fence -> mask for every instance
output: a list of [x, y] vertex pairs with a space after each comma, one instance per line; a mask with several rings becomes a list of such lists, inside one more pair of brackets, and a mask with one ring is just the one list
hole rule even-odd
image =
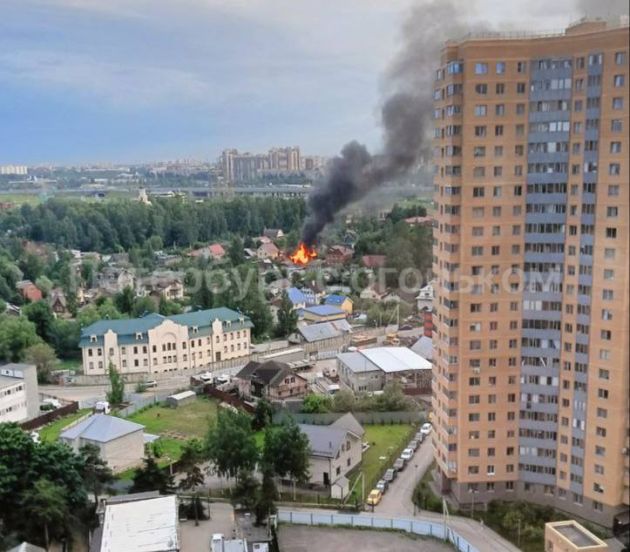
[[426, 536], [444, 540], [448, 539], [460, 552], [479, 552], [479, 550], [450, 528], [438, 522], [392, 518], [383, 518], [374, 516], [346, 514], [288, 511], [282, 509], [278, 511], [277, 518], [279, 522], [314, 526], [318, 525], [341, 526], [394, 530], [403, 531], [421, 536]]
[[208, 395], [233, 406], [236, 408], [243, 410], [252, 414], [255, 410], [255, 408], [249, 404], [246, 403], [240, 399], [230, 394], [220, 390], [209, 384], [208, 384], [203, 387], [203, 392]]
[[37, 417], [22, 423], [20, 427], [25, 430], [30, 430], [38, 428], [47, 424], [55, 420], [56, 419], [69, 414], [77, 412], [79, 409], [79, 404], [77, 401], [67, 404], [57, 409], [49, 411]]
[[[397, 411], [393, 412], [351, 412], [360, 424], [387, 424], [410, 423], [424, 423], [425, 417], [424, 412], [414, 411]], [[325, 413], [295, 413], [285, 410], [281, 410], [273, 414], [273, 419], [274, 423], [279, 423], [288, 416], [293, 417], [296, 422], [300, 423], [318, 425], [329, 425], [346, 413], [329, 412]]]
[[126, 417], [131, 415], [141, 409], [154, 404], [157, 404], [166, 400], [170, 393], [166, 394], [156, 394], [141, 398], [136, 398], [133, 403], [124, 408], [117, 411], [115, 415], [122, 417]]

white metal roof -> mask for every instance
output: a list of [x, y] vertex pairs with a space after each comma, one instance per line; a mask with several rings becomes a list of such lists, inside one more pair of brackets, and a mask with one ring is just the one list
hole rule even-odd
[[417, 370], [432, 370], [432, 364], [408, 348], [404, 347], [378, 347], [374, 348], [365, 349], [360, 352], [383, 371], [387, 373], [402, 371]]
[[171, 395], [166, 398], [170, 399], [181, 400], [186, 399], [190, 397], [196, 396], [196, 394], [193, 390], [189, 390], [187, 391], [183, 391], [179, 393]]
[[179, 550], [177, 502], [176, 496], [171, 495], [139, 501], [107, 505], [104, 519], [101, 546], [101, 552], [173, 552]]

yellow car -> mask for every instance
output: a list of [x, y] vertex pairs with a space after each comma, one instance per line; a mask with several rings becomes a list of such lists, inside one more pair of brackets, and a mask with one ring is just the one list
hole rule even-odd
[[370, 505], [375, 506], [381, 501], [382, 495], [381, 491], [377, 489], [373, 489], [369, 494], [369, 495], [367, 499], [367, 504]]

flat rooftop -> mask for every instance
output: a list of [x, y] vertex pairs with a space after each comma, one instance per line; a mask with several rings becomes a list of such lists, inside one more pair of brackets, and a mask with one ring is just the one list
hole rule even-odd
[[577, 548], [579, 549], [583, 548], [587, 549], [592, 547], [596, 547], [606, 544], [601, 540], [581, 525], [575, 521], [571, 520], [572, 521], [557, 522], [548, 524], [552, 530], [560, 534]]

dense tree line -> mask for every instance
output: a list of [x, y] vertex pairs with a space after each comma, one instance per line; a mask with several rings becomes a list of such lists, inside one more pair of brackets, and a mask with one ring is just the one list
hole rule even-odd
[[125, 200], [113, 200], [101, 202], [87, 202], [63, 199], [53, 199], [36, 206], [26, 205], [0, 215], [0, 231], [9, 231], [14, 235], [33, 240], [51, 243], [61, 247], [104, 252], [126, 250], [143, 245], [150, 237], [158, 236], [165, 246], [190, 246], [197, 242], [207, 242], [233, 234], [244, 236], [259, 235], [265, 227], [283, 228], [285, 232], [300, 228], [305, 214], [305, 205], [303, 199], [251, 198], [234, 198], [223, 200], [214, 200], [197, 203], [182, 199], [153, 199], [151, 205]]

